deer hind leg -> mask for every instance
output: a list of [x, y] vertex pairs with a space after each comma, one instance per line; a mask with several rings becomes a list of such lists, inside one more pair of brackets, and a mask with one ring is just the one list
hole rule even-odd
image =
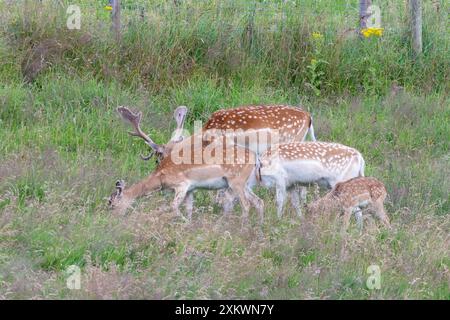
[[388, 216], [384, 208], [384, 205], [382, 199], [379, 199], [373, 203], [372, 206], [374, 210], [375, 214], [376, 217], [381, 220], [381, 221], [387, 228], [391, 228], [390, 221]]
[[234, 201], [236, 198], [235, 194], [229, 189], [225, 189], [227, 190], [220, 190], [217, 197], [218, 201], [222, 205], [223, 211], [225, 215], [229, 215], [232, 213], [234, 206]]
[[192, 217], [193, 210], [193, 206], [194, 198], [193, 191], [189, 191], [191, 192], [188, 192], [184, 200], [184, 203], [186, 211], [188, 215], [188, 220], [191, 221]]

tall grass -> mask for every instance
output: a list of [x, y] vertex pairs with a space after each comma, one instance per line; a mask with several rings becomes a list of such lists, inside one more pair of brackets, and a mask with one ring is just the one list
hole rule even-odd
[[[0, 298], [241, 298], [390, 299], [394, 298], [449, 299], [450, 170], [449, 145], [450, 128], [449, 67], [449, 39], [446, 35], [445, 14], [449, 4], [441, 0], [438, 14], [430, 2], [424, 2], [424, 54], [416, 60], [411, 54], [403, 2], [381, 1], [385, 34], [381, 39], [360, 39], [343, 31], [357, 26], [357, 1], [180, 1], [178, 6], [166, 1], [124, 1], [122, 41], [118, 44], [111, 35], [109, 17], [100, 4], [79, 0], [83, 14], [81, 31], [69, 31], [65, 27], [67, 1], [43, 1], [41, 6], [29, 1], [30, 8], [19, 2], [0, 2], [0, 211]], [[234, 105], [282, 103], [301, 105], [314, 115], [316, 134], [319, 140], [340, 142], [359, 149], [367, 162], [367, 173], [385, 182], [389, 195], [386, 205], [394, 228], [388, 232], [369, 220], [362, 235], [352, 226], [345, 240], [338, 231], [340, 219], [326, 215], [299, 220], [289, 207], [282, 220], [276, 219], [273, 190], [255, 190], [266, 202], [266, 220], [259, 235], [252, 215], [250, 232], [241, 232], [239, 208], [229, 220], [223, 218], [211, 192], [198, 192], [195, 196], [195, 211], [192, 225], [175, 222], [169, 217], [171, 192], [158, 192], [138, 201], [126, 216], [115, 216], [106, 210], [105, 200], [119, 177], [132, 184], [153, 171], [154, 163], [141, 161], [138, 155], [147, 151], [141, 141], [131, 139], [115, 113], [117, 105], [129, 105], [144, 111], [143, 127], [158, 143], [167, 141], [175, 125], [170, 115], [177, 105], [189, 106], [187, 129], [192, 129], [193, 120], [206, 120], [213, 111]], [[82, 267], [82, 290], [67, 290], [65, 269], [72, 264]], [[368, 265], [380, 265], [383, 283], [380, 290], [369, 290], [366, 284]], [[312, 38], [312, 32], [320, 32], [324, 37]], [[139, 16], [143, 6], [144, 20]]]
[[[258, 77], [265, 79], [275, 86], [292, 87], [307, 94], [382, 92], [392, 83], [427, 92], [448, 89], [449, 49], [446, 20], [448, 2], [442, 1], [438, 12], [430, 1], [424, 3], [424, 52], [418, 59], [411, 53], [407, 9], [401, 1], [385, 1], [380, 4], [385, 32], [382, 38], [361, 39], [349, 30], [357, 27], [358, 18], [357, 1], [337, 1], [329, 4], [324, 1], [313, 2], [300, 0], [287, 2], [267, 1], [211, 1], [181, 1], [178, 6], [171, 2], [152, 1], [144, 3], [124, 4], [122, 42], [116, 43], [111, 33], [108, 13], [102, 11], [102, 4], [79, 0], [82, 13], [82, 30], [69, 31], [65, 26], [67, 2], [45, 1], [41, 4], [2, 4], [2, 33], [9, 39], [8, 43], [16, 49], [16, 62], [27, 63], [34, 59], [33, 52], [41, 43], [49, 51], [56, 47], [48, 58], [53, 67], [74, 73], [91, 74], [99, 79], [115, 80], [138, 87], [143, 85], [154, 92], [187, 80], [199, 74], [209, 77], [219, 77], [222, 81], [237, 80], [246, 82]], [[312, 32], [320, 32], [324, 38], [313, 39]], [[144, 14], [141, 18], [141, 6]]]

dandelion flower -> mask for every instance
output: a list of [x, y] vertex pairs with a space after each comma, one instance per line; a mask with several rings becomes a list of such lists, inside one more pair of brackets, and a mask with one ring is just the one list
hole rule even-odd
[[112, 11], [112, 9], [113, 9], [111, 5], [108, 5], [103, 8], [108, 11]]
[[365, 28], [361, 30], [361, 34], [362, 33], [364, 37], [368, 38], [372, 36], [382, 37], [384, 29], [382, 28], [376, 28], [372, 27], [370, 28]]
[[316, 39], [322, 39], [323, 37], [323, 35], [319, 32], [313, 32], [312, 35], [313, 38]]

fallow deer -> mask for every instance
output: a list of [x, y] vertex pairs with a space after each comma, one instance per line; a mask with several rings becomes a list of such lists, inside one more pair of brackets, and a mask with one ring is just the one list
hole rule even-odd
[[124, 181], [116, 182], [116, 190], [109, 199], [110, 208], [123, 213], [137, 197], [143, 196], [155, 190], [162, 189], [171, 189], [175, 191], [175, 195], [172, 206], [177, 215], [182, 216], [179, 208], [184, 200], [188, 214], [188, 220], [191, 220], [192, 213], [193, 191], [197, 189], [207, 189], [211, 190], [229, 188], [238, 196], [241, 203], [243, 222], [247, 221], [250, 205], [254, 206], [259, 213], [261, 224], [264, 218], [263, 201], [255, 195], [248, 185], [249, 177], [255, 175], [255, 166], [256, 158], [255, 154], [247, 149], [234, 145], [223, 145], [221, 139], [207, 145], [200, 139], [199, 143], [195, 142], [195, 137], [190, 137], [177, 144], [176, 151], [172, 150], [171, 154], [163, 158], [154, 172], [145, 179], [125, 189]]
[[[282, 216], [287, 190], [297, 185], [303, 185], [313, 183], [317, 183], [328, 188], [333, 188], [337, 183], [345, 181], [355, 177], [364, 176], [364, 170], [365, 162], [360, 152], [355, 149], [337, 143], [319, 142], [300, 142], [294, 143], [281, 144], [273, 150], [269, 149], [261, 156], [260, 161], [259, 174], [263, 185], [270, 186], [275, 185], [276, 189], [276, 195], [277, 211], [278, 217]], [[298, 215], [301, 216], [301, 205], [297, 193], [292, 193], [291, 202]], [[302, 202], [306, 201], [306, 194], [302, 193]], [[254, 185], [256, 181], [251, 179], [249, 185]]]
[[[203, 128], [206, 138], [209, 138], [207, 133], [211, 132], [215, 137], [223, 135], [229, 138], [236, 138], [236, 144], [243, 146], [260, 155], [264, 152], [272, 145], [283, 143], [304, 141], [308, 133], [311, 140], [316, 141], [314, 131], [312, 118], [309, 113], [298, 107], [283, 105], [252, 105], [220, 110], [213, 113]], [[226, 214], [232, 210], [234, 198], [231, 194], [225, 191], [219, 194], [217, 201], [222, 203]], [[298, 202], [298, 195], [296, 190], [290, 190], [289, 193], [292, 203]], [[306, 188], [301, 188], [301, 194], [306, 197]]]
[[[311, 117], [309, 113], [297, 107], [282, 105], [269, 105], [267, 106], [243, 106], [235, 108], [219, 110], [213, 113], [202, 129], [201, 136], [206, 141], [212, 141], [211, 136], [217, 137], [224, 136], [231, 138], [237, 138], [237, 145], [243, 146], [260, 155], [273, 143], [277, 144], [282, 142], [303, 141], [308, 133], [313, 141], [316, 141]], [[182, 132], [187, 110], [183, 105], [175, 110], [174, 116], [177, 123], [176, 135], [165, 145], [159, 145], [153, 142], [150, 137], [141, 130], [140, 124], [142, 112], [134, 113], [128, 107], [120, 106], [117, 110], [121, 117], [132, 125], [136, 131], [130, 135], [141, 137], [152, 150], [150, 156], [141, 158], [147, 160], [156, 153], [158, 162], [167, 157], [174, 146], [183, 139]], [[229, 213], [232, 209], [233, 196], [227, 192], [218, 198], [219, 202], [223, 198], [225, 212]], [[298, 197], [294, 191], [290, 193], [293, 203]], [[244, 138], [242, 144], [238, 143], [240, 137]], [[306, 194], [304, 187], [301, 194]]]
[[330, 208], [336, 205], [339, 210], [344, 210], [344, 215], [343, 230], [347, 230], [351, 215], [355, 212], [359, 227], [362, 228], [362, 209], [369, 208], [376, 218], [378, 218], [386, 227], [390, 228], [390, 223], [383, 204], [387, 194], [384, 184], [375, 178], [371, 177], [357, 177], [344, 182], [339, 183], [328, 193], [323, 197], [315, 201], [308, 206], [309, 211], [316, 213]]
[[[273, 139], [276, 144], [286, 142], [303, 141], [309, 132], [311, 140], [316, 141], [312, 122], [312, 118], [309, 113], [297, 107], [282, 105], [269, 105], [267, 106], [244, 106], [228, 109], [224, 109], [214, 112], [201, 130], [205, 140], [211, 140], [209, 136], [214, 135], [215, 137], [228, 135], [231, 137], [243, 135], [255, 137], [259, 139], [248, 139], [245, 147], [258, 154], [260, 154], [266, 150]], [[166, 145], [158, 145], [147, 135], [140, 129], [139, 124], [142, 116], [142, 112], [134, 113], [127, 107], [121, 106], [116, 109], [121, 117], [128, 122], [135, 128], [135, 132], [130, 133], [131, 135], [141, 137], [152, 150], [151, 155], [156, 154], [160, 160], [169, 154], [175, 143], [182, 140], [182, 132], [187, 110], [186, 106], [181, 106], [176, 109], [174, 115], [177, 125], [176, 133]], [[268, 139], [261, 139], [268, 135]], [[148, 157], [143, 158], [148, 160]]]
[[[307, 112], [298, 107], [283, 105], [260, 105], [258, 106], [244, 106], [228, 109], [224, 109], [214, 112], [204, 126], [203, 130], [206, 134], [211, 130], [216, 137], [221, 135], [234, 136], [238, 136], [242, 134], [249, 136], [254, 136], [259, 139], [250, 139], [245, 143], [245, 147], [258, 154], [262, 154], [273, 143], [277, 144], [283, 143], [304, 141], [308, 133], [312, 141], [316, 141], [311, 115]], [[266, 141], [264, 135], [269, 136]]]

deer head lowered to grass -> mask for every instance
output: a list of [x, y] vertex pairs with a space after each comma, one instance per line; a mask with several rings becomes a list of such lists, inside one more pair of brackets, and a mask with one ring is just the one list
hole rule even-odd
[[229, 188], [237, 195], [241, 203], [243, 222], [246, 223], [251, 205], [255, 207], [259, 213], [261, 223], [264, 217], [262, 200], [253, 193], [248, 184], [249, 177], [256, 174], [256, 155], [247, 149], [231, 144], [225, 139], [219, 139], [209, 145], [194, 142], [195, 137], [183, 139], [171, 153], [162, 159], [155, 171], [146, 178], [139, 182], [126, 188], [124, 182], [119, 180], [116, 184], [116, 191], [109, 197], [109, 206], [116, 211], [123, 212], [130, 206], [135, 199], [158, 189], [170, 189], [175, 191], [175, 197], [171, 206], [177, 215], [182, 217], [179, 206], [185, 201], [189, 221], [191, 220], [193, 205], [193, 192], [198, 189], [207, 189], [211, 190]]
[[[238, 145], [243, 146], [258, 154], [262, 153], [273, 143], [296, 141], [303, 141], [309, 132], [311, 140], [315, 140], [312, 118], [309, 113], [297, 107], [282, 105], [272, 105], [262, 106], [245, 106], [217, 111], [213, 113], [200, 132], [204, 144], [208, 144], [217, 137], [226, 136], [231, 139], [236, 138]], [[165, 145], [159, 145], [153, 142], [151, 138], [140, 129], [141, 112], [132, 112], [128, 107], [120, 106], [117, 110], [121, 117], [132, 125], [136, 131], [130, 135], [141, 137], [152, 150], [150, 156], [142, 158], [146, 160], [150, 159], [152, 155], [156, 155], [158, 163], [167, 157], [175, 146], [184, 139], [182, 132], [187, 110], [183, 105], [175, 110], [174, 116], [177, 123], [177, 129], [171, 140]], [[225, 196], [224, 207], [226, 213], [232, 210], [234, 195], [227, 192]], [[245, 141], [246, 136], [252, 136], [258, 138]], [[239, 144], [239, 137], [243, 137], [244, 144]], [[291, 198], [296, 198], [296, 194], [292, 191]]]
[[[274, 150], [269, 150], [260, 157], [260, 177], [262, 184], [268, 186], [275, 185], [276, 189], [276, 195], [277, 211], [278, 217], [282, 216], [287, 191], [294, 186], [313, 183], [317, 183], [328, 188], [333, 188], [337, 183], [342, 182], [355, 177], [364, 176], [364, 170], [365, 162], [360, 152], [355, 149], [337, 143], [319, 142], [300, 142], [294, 143], [281, 144]], [[300, 217], [301, 214], [301, 207], [300, 200], [297, 193], [291, 193], [291, 202]], [[304, 192], [302, 201], [306, 200], [306, 195]], [[254, 184], [254, 181], [249, 184]]]
[[308, 210], [313, 214], [326, 210], [332, 206], [337, 205], [338, 209], [344, 211], [343, 231], [347, 229], [351, 215], [355, 213], [360, 228], [362, 228], [362, 209], [369, 208], [376, 218], [378, 218], [386, 227], [390, 228], [390, 223], [389, 218], [384, 208], [384, 201], [387, 195], [386, 189], [383, 183], [372, 177], [358, 177], [336, 184], [333, 189], [323, 197], [315, 201], [308, 206]]

